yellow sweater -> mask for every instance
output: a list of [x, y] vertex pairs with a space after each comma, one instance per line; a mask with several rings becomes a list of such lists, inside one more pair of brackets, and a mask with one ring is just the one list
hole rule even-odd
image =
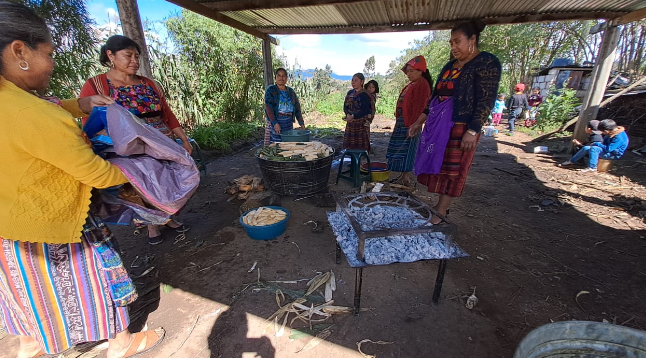
[[117, 167], [95, 155], [83, 138], [82, 133], [74, 119], [83, 115], [76, 100], [63, 101], [63, 108], [35, 96], [19, 88], [0, 76], [0, 125], [2, 129], [0, 136], [0, 237], [11, 240], [62, 244], [80, 241], [82, 229], [88, 214], [92, 187], [104, 188], [124, 183], [128, 181]]

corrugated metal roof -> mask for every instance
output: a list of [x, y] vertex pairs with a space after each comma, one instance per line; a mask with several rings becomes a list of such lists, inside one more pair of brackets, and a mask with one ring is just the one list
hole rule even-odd
[[438, 0], [361, 0], [357, 1], [325, 0], [180, 0], [184, 3], [198, 3], [242, 24], [264, 33], [276, 34], [297, 33], [340, 33], [444, 29], [449, 28], [459, 21], [478, 18], [489, 24], [515, 23], [579, 19], [613, 18], [646, 7], [646, 0]]

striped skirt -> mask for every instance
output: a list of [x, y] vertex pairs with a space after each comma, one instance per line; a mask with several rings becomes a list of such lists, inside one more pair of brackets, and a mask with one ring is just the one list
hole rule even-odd
[[[440, 174], [421, 174], [417, 176], [417, 181], [422, 184], [428, 187], [428, 191], [452, 197], [457, 197], [461, 196], [466, 182], [467, 176], [475, 154], [475, 150], [465, 152], [460, 149], [462, 138], [468, 129], [466, 123], [455, 123], [451, 131], [448, 143], [445, 152]], [[480, 134], [477, 134], [477, 142], [480, 138]]]
[[348, 149], [363, 150], [370, 151], [370, 141], [369, 137], [370, 127], [364, 124], [369, 122], [366, 117], [361, 119], [355, 119], [346, 123], [343, 145], [343, 149]]
[[408, 138], [408, 127], [405, 126], [403, 117], [396, 118], [396, 123], [392, 134], [389, 143], [386, 156], [388, 164], [388, 170], [396, 172], [409, 172], [413, 170], [417, 149], [420, 139], [420, 134], [419, 134], [412, 138]]
[[[56, 354], [64, 351], [79, 343], [110, 339], [129, 326], [128, 307], [115, 305], [114, 296], [124, 305], [137, 299], [134, 288], [121, 263], [109, 229], [90, 217], [85, 227], [80, 243], [56, 244], [32, 243], [0, 239], [0, 322], [9, 334], [33, 337], [47, 354]], [[96, 241], [98, 235], [103, 236], [101, 241]]]

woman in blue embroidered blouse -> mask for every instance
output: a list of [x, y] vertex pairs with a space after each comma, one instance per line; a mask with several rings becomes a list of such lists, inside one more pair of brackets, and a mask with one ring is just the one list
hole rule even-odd
[[302, 116], [300, 103], [296, 94], [292, 88], [286, 86], [288, 77], [287, 72], [284, 68], [278, 68], [275, 72], [275, 85], [268, 86], [265, 96], [265, 110], [267, 122], [264, 141], [264, 145], [268, 145], [272, 142], [278, 142], [282, 141], [280, 132], [293, 129], [293, 122], [297, 120], [301, 129], [305, 129], [304, 122]]
[[370, 129], [369, 124], [372, 119], [372, 101], [371, 97], [364, 88], [365, 76], [361, 73], [357, 73], [352, 77], [351, 84], [353, 88], [347, 94], [344, 103], [344, 109], [346, 124], [343, 147], [345, 149], [354, 149], [370, 151], [370, 146], [369, 133]]

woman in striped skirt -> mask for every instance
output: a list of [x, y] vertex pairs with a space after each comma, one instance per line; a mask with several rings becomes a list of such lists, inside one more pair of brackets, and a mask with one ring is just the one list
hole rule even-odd
[[[461, 196], [475, 152], [483, 123], [487, 120], [496, 99], [501, 75], [501, 64], [493, 54], [479, 51], [478, 46], [480, 34], [486, 25], [477, 20], [460, 24], [452, 30], [450, 40], [451, 50], [453, 57], [441, 71], [428, 108], [409, 129], [409, 135], [417, 135], [424, 126], [415, 162], [415, 172], [418, 182], [428, 187], [428, 192], [439, 193], [439, 199], [434, 208], [440, 215], [446, 215], [454, 198]], [[437, 224], [443, 220], [438, 217], [432, 217], [432, 223]]]
[[352, 149], [370, 151], [370, 144], [369, 135], [372, 110], [372, 101], [370, 96], [364, 88], [365, 76], [361, 73], [357, 73], [352, 77], [351, 84], [353, 88], [347, 94], [344, 103], [344, 111], [345, 115], [344, 119], [347, 123], [345, 129], [343, 147], [345, 149]]
[[393, 172], [402, 173], [390, 182], [411, 186], [412, 182], [412, 172], [420, 136], [418, 133], [412, 137], [408, 135], [408, 129], [422, 113], [427, 104], [431, 94], [432, 80], [427, 69], [426, 61], [423, 56], [417, 56], [405, 64], [402, 70], [410, 81], [402, 90], [397, 101], [395, 116], [396, 120], [395, 126], [389, 142], [387, 151], [388, 169]]
[[104, 188], [128, 182], [118, 168], [94, 154], [74, 119], [87, 114], [95, 107], [114, 103], [110, 98], [100, 95], [64, 101], [46, 101], [33, 94], [48, 87], [54, 65], [52, 58], [54, 48], [47, 24], [24, 5], [0, 0], [0, 79], [0, 103], [4, 104], [0, 118], [7, 134], [0, 143], [0, 164], [2, 168], [0, 204], [0, 325], [10, 334], [19, 336], [20, 344], [17, 358], [31, 358], [46, 354], [58, 354], [80, 343], [109, 339], [107, 358], [129, 357], [154, 347], [164, 337], [163, 329], [132, 334], [128, 331], [128, 304], [137, 298], [134, 286], [123, 265], [109, 229], [93, 215], [90, 207], [92, 187]]

